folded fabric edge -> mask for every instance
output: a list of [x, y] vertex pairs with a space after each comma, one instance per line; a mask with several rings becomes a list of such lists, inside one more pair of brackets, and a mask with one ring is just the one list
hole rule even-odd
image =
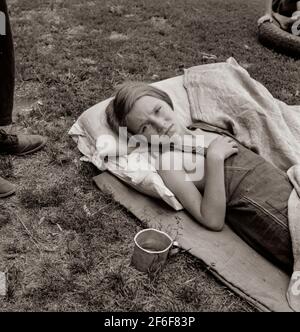
[[[271, 312], [275, 310], [271, 310], [271, 309], [249, 295], [249, 294], [234, 285], [226, 279], [219, 274], [218, 272], [213, 269], [209, 269], [209, 270], [212, 274], [229, 288], [241, 297], [245, 299], [261, 312]], [[208, 264], [203, 263], [206, 265]]]

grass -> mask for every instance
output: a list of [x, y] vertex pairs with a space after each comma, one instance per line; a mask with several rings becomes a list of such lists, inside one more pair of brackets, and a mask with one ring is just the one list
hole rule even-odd
[[[80, 153], [66, 133], [78, 116], [86, 109], [111, 95], [116, 84], [128, 79], [151, 82], [181, 74], [184, 67], [224, 60], [233, 55], [248, 71], [251, 75], [265, 85], [274, 96], [290, 104], [299, 103], [299, 62], [265, 48], [257, 42], [256, 21], [264, 9], [262, 1], [220, 0], [151, 0], [105, 0], [83, 2], [78, 0], [15, 0], [9, 2], [16, 54], [16, 103], [18, 111], [15, 115], [16, 128], [22, 131], [47, 135], [50, 141], [43, 151], [28, 157], [1, 158], [1, 173], [18, 186], [18, 192], [14, 197], [0, 201], [0, 271], [8, 271], [9, 287], [8, 296], [0, 301], [0, 311], [256, 311], [250, 305], [216, 280], [199, 260], [184, 252], [172, 257], [163, 271], [154, 277], [137, 272], [130, 264], [133, 235], [144, 226], [110, 197], [96, 190], [91, 178], [99, 173], [93, 166], [79, 162]], [[215, 55], [217, 59], [210, 59], [207, 54]]]

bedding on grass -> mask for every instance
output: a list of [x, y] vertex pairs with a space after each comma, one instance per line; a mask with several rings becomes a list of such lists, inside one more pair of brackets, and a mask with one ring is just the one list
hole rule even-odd
[[[287, 171], [291, 166], [299, 163], [300, 154], [297, 148], [300, 142], [300, 126], [297, 114], [300, 110], [300, 106], [290, 106], [274, 98], [264, 86], [250, 77], [247, 71], [239, 65], [232, 57], [225, 62], [194, 67], [184, 71], [185, 75], [156, 83], [158, 87], [169, 94], [178, 113], [186, 126], [193, 121], [202, 121], [227, 130], [233, 134], [242, 144], [254, 150], [277, 167]], [[126, 146], [126, 140], [117, 145], [119, 138], [111, 132], [106, 122], [104, 111], [110, 100], [110, 98], [86, 111], [73, 126], [69, 133], [76, 141], [80, 150], [85, 156], [87, 160], [93, 163], [102, 171], [106, 169], [131, 186], [143, 193], [163, 200], [176, 210], [182, 209], [181, 205], [161, 180], [153, 165], [150, 163], [148, 171], [139, 171], [146, 168], [140, 165], [148, 162], [144, 156]], [[292, 239], [295, 244], [295, 239], [300, 236], [296, 226], [289, 229], [294, 232]], [[295, 207], [298, 199], [298, 195], [293, 195], [289, 202]], [[203, 258], [201, 254], [197, 257]]]

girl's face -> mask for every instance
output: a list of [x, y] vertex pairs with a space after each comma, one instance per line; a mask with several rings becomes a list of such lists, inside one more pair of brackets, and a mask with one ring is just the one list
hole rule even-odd
[[178, 123], [175, 115], [172, 109], [169, 104], [157, 98], [150, 96], [143, 96], [135, 102], [133, 107], [126, 117], [127, 127], [133, 134], [138, 135], [136, 134], [144, 135], [147, 140], [150, 141], [153, 134], [159, 136], [165, 135], [170, 137], [178, 132]]

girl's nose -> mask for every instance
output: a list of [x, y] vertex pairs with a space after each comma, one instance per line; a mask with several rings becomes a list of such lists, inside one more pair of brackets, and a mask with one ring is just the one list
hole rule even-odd
[[160, 120], [157, 118], [153, 117], [151, 120], [152, 126], [153, 126], [158, 129], [161, 127], [161, 120]]
[[159, 118], [155, 117], [154, 116], [151, 120], [152, 124], [156, 127], [155, 128], [159, 130], [159, 132], [164, 132], [162, 131], [168, 127], [166, 125], [164, 119]]
[[153, 116], [152, 118], [151, 116], [151, 121], [153, 125], [154, 125], [158, 128], [164, 128], [166, 123], [165, 119], [161, 117]]

